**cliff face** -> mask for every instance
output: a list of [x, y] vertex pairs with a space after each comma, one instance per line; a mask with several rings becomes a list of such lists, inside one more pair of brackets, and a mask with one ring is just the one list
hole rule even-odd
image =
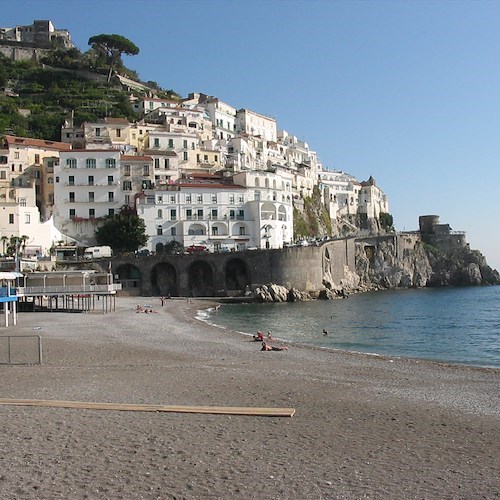
[[426, 252], [421, 244], [416, 244], [413, 249], [405, 249], [402, 254], [398, 256], [396, 245], [389, 241], [381, 241], [370, 253], [366, 253], [366, 247], [360, 244], [356, 244], [356, 272], [359, 276], [362, 285], [369, 288], [399, 288], [426, 287], [433, 273], [433, 269]]
[[500, 284], [500, 274], [487, 265], [485, 258], [479, 251], [471, 250], [465, 246], [443, 250], [417, 241], [413, 249], [407, 248], [398, 257], [396, 245], [388, 241], [383, 241], [368, 253], [363, 245], [357, 243], [356, 250], [356, 273], [360, 276], [361, 284], [369, 288], [399, 288], [422, 287], [473, 286], [479, 285]]

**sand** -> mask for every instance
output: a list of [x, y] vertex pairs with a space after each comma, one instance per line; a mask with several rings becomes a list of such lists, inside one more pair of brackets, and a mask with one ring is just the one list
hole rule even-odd
[[[295, 417], [285, 418], [0, 406], [0, 498], [77, 499], [260, 498], [318, 499], [323, 498], [499, 498], [500, 490], [500, 371], [400, 359], [385, 358], [293, 346], [283, 352], [261, 352], [259, 344], [240, 334], [215, 328], [195, 319], [193, 308], [207, 307], [205, 302], [188, 303], [180, 299], [167, 300], [163, 309], [158, 299], [118, 298], [116, 313], [21, 313], [17, 327], [2, 329], [0, 335], [38, 334], [42, 337], [43, 365], [0, 366], [1, 398], [64, 400], [135, 404], [294, 407]], [[157, 314], [135, 313], [136, 303], [153, 304]]]

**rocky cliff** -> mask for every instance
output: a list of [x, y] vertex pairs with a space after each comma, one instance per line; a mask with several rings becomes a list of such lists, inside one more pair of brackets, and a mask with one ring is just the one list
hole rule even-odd
[[[256, 290], [256, 299], [265, 302], [308, 300], [316, 298], [329, 299], [346, 297], [348, 294], [372, 290], [406, 288], [492, 285], [500, 285], [500, 274], [488, 265], [483, 255], [478, 250], [470, 250], [463, 238], [458, 239], [441, 237], [441, 244], [432, 245], [423, 242], [419, 234], [376, 237], [357, 240], [355, 248], [355, 271], [345, 268], [343, 277], [339, 282], [334, 281], [328, 265], [324, 265], [323, 285], [324, 289], [304, 292], [272, 284], [264, 285]], [[328, 262], [328, 258], [324, 258], [324, 262]]]

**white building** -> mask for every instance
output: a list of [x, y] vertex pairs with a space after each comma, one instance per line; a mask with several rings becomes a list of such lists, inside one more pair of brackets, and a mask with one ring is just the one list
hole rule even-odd
[[92, 242], [96, 223], [101, 218], [118, 212], [125, 203], [125, 194], [121, 187], [120, 158], [120, 152], [112, 149], [73, 150], [61, 153], [59, 165], [55, 166], [54, 215], [55, 224], [63, 233], [83, 243]]
[[185, 247], [193, 245], [204, 245], [211, 251], [226, 249], [233, 251], [244, 250], [251, 247], [264, 248], [282, 248], [284, 243], [293, 241], [293, 211], [291, 201], [291, 179], [277, 179], [267, 173], [241, 173], [234, 177], [234, 182], [224, 179], [195, 178], [189, 181], [183, 180], [165, 190], [154, 190], [139, 198], [137, 207], [138, 215], [145, 221], [147, 234], [149, 238], [148, 249], [158, 251], [171, 241], [177, 241]]

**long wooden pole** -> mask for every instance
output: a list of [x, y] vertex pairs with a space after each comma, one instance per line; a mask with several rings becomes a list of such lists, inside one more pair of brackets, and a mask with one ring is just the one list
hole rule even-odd
[[154, 405], [105, 403], [66, 401], [43, 400], [7, 399], [1, 398], [0, 405], [24, 406], [47, 407], [102, 410], [129, 411], [164, 412], [187, 413], [218, 414], [256, 416], [281, 417], [292, 417], [295, 413], [295, 409], [291, 408], [266, 408], [205, 406]]

